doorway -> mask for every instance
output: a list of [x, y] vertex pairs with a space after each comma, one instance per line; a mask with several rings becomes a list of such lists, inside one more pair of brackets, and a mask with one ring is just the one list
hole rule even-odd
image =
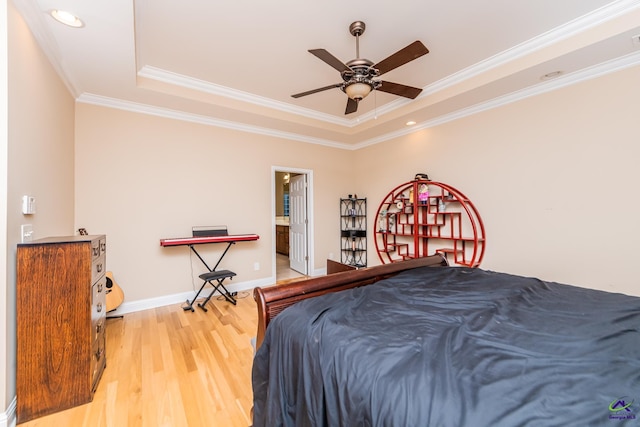
[[273, 255], [273, 269], [276, 282], [308, 276], [313, 269], [311, 252], [313, 247], [311, 210], [312, 200], [312, 171], [302, 169], [283, 167], [272, 167], [272, 212], [274, 236]]

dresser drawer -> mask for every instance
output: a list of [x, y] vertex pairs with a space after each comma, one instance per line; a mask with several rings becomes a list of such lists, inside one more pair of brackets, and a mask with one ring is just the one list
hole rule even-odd
[[91, 249], [92, 259], [94, 260], [103, 255], [106, 253], [106, 237], [102, 236], [104, 237], [98, 238], [96, 239], [91, 242]]
[[91, 241], [91, 252], [92, 260], [96, 261], [95, 260], [100, 257], [101, 253], [100, 248], [100, 240], [98, 239], [94, 239], [96, 240]]
[[92, 320], [91, 324], [92, 330], [92, 341], [91, 366], [90, 371], [92, 376], [91, 380], [92, 388], [96, 385], [105, 363], [106, 323], [106, 276], [102, 276], [92, 287], [92, 303], [91, 310]]
[[106, 237], [103, 236], [103, 237], [99, 239], [99, 241], [100, 255], [104, 255], [106, 252]]
[[99, 278], [97, 282], [93, 284], [92, 289], [92, 322], [98, 319], [106, 316], [106, 276], [103, 275], [103, 277]]
[[91, 388], [93, 392], [97, 388], [98, 382], [104, 370], [106, 363], [106, 357], [105, 342], [104, 337], [98, 340], [95, 344], [92, 349], [91, 358]]
[[92, 287], [92, 302], [91, 311], [93, 335], [93, 343], [97, 339], [99, 334], [104, 334], [106, 315], [106, 277], [102, 277]]
[[99, 281], [92, 286], [91, 324], [92, 332], [91, 345], [95, 346], [97, 342], [105, 342], [106, 314], [106, 277], [102, 277]]
[[92, 276], [91, 283], [94, 284], [100, 279], [104, 276], [106, 267], [106, 255], [104, 254], [92, 261]]

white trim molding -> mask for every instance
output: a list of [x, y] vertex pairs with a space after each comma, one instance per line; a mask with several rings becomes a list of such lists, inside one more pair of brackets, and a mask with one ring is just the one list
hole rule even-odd
[[16, 397], [14, 397], [7, 409], [4, 413], [0, 413], [0, 427], [15, 427], [17, 423], [16, 413], [17, 401]]
[[[189, 291], [180, 293], [127, 302], [125, 302], [116, 309], [107, 313], [107, 317], [115, 317], [130, 313], [141, 311], [174, 304], [184, 303], [188, 300], [190, 301], [196, 296], [196, 291]], [[228, 284], [227, 286], [231, 292], [250, 292], [248, 297], [252, 298], [252, 292], [255, 287], [262, 287], [269, 286], [275, 283], [275, 276], [256, 280], [241, 282], [233, 282], [232, 287]], [[204, 290], [207, 291], [209, 287]], [[216, 295], [220, 295], [218, 292]]]

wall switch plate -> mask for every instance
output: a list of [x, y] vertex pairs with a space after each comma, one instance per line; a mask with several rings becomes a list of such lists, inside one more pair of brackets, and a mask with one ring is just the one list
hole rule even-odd
[[21, 225], [21, 243], [25, 243], [30, 242], [33, 240], [33, 228], [31, 224], [23, 224], [25, 225]]
[[257, 271], [260, 269], [260, 265], [259, 262], [254, 262], [254, 270]]

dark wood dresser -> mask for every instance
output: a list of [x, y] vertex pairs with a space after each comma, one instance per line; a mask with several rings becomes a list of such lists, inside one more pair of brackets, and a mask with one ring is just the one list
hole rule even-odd
[[105, 270], [106, 264], [106, 237], [102, 235], [86, 235], [82, 236], [52, 237], [18, 245], [17, 250], [17, 422], [21, 423], [48, 414], [86, 403], [92, 400], [96, 388], [105, 366], [106, 284]]

